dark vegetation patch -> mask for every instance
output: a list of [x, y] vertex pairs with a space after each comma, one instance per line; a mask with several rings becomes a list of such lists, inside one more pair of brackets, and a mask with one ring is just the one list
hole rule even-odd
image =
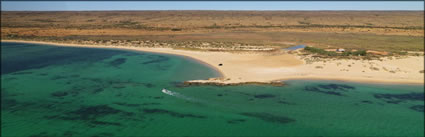
[[240, 114], [245, 116], [257, 118], [262, 120], [268, 122], [276, 123], [285, 124], [289, 123], [294, 122], [297, 120], [293, 119], [287, 117], [274, 115], [267, 113], [251, 113], [245, 112], [247, 113], [242, 113]]
[[124, 88], [128, 86], [143, 86], [148, 88], [152, 88], [156, 86], [155, 85], [151, 83], [135, 82], [136, 81], [126, 80], [107, 79], [95, 78], [82, 78], [82, 80], [87, 80], [93, 82], [94, 84], [92, 85], [95, 85], [90, 87], [95, 89], [91, 91], [93, 92], [91, 93], [98, 93], [104, 91], [104, 89], [109, 88], [120, 89]]
[[59, 97], [63, 97], [68, 95], [68, 93], [66, 92], [58, 91], [50, 94], [52, 95], [50, 96]]
[[73, 131], [65, 131], [62, 135], [62, 136], [67, 137], [75, 136], [76, 135], [80, 133]]
[[54, 76], [50, 78], [50, 80], [54, 80], [65, 79], [68, 77], [66, 76]]
[[294, 105], [296, 104], [292, 103], [282, 100], [280, 100], [276, 103], [288, 105]]
[[142, 105], [140, 104], [131, 104], [118, 102], [114, 102], [116, 103], [112, 103], [114, 104], [122, 106], [133, 107], [138, 107]]
[[150, 103], [142, 103], [141, 105], [145, 106], [150, 105], [160, 105], [160, 103], [157, 103], [154, 102]]
[[163, 109], [143, 109], [143, 112], [147, 114], [166, 114], [174, 117], [183, 118], [187, 117], [192, 118], [199, 118], [203, 119], [208, 117], [204, 116], [191, 114], [187, 114], [175, 112]]
[[170, 65], [162, 63], [163, 64], [155, 64], [154, 68], [155, 70], [166, 71], [171, 67], [173, 66], [171, 65]]
[[104, 88], [98, 87], [99, 88], [95, 88], [92, 93], [96, 94], [97, 93], [104, 91]]
[[232, 124], [236, 124], [241, 123], [247, 121], [244, 119], [231, 119], [233, 120], [228, 120], [227, 123]]
[[222, 94], [217, 94], [217, 96], [221, 96], [220, 97], [224, 95]]
[[346, 51], [342, 53], [337, 53], [333, 51], [327, 51], [323, 49], [319, 48], [317, 48], [306, 46], [304, 49], [304, 50], [309, 52], [314, 53], [321, 55], [334, 56], [366, 56], [367, 54], [366, 50], [351, 51]]
[[114, 96], [118, 97], [122, 97], [124, 95], [122, 93], [118, 93]]
[[12, 73], [12, 75], [19, 75], [32, 74], [34, 72], [14, 72], [16, 73]]
[[183, 29], [179, 28], [172, 28], [171, 31], [181, 31]]
[[57, 80], [61, 79], [74, 78], [81, 77], [79, 75], [75, 74], [73, 75], [65, 76], [59, 75], [51, 77], [50, 80]]
[[398, 104], [404, 101], [401, 100], [387, 100], [386, 103], [393, 104]]
[[6, 110], [14, 107], [18, 105], [19, 103], [15, 100], [17, 99], [6, 99], [2, 98], [1, 103], [1, 108], [2, 110]]
[[258, 95], [254, 95], [254, 97], [259, 99], [272, 98], [276, 97], [276, 95], [270, 94], [256, 94]]
[[112, 88], [119, 89], [125, 88], [127, 86], [123, 85], [113, 85]]
[[15, 77], [9, 77], [7, 78], [3, 79], [7, 81], [18, 79]]
[[49, 74], [47, 73], [41, 73], [38, 75], [43, 76], [47, 76]]
[[20, 102], [15, 99], [5, 98], [2, 97], [1, 102], [1, 110], [6, 110], [12, 112], [20, 111], [22, 110], [26, 110], [32, 106], [33, 105], [35, 104], [31, 103], [25, 102]]
[[77, 74], [73, 74], [73, 75], [68, 76], [74, 78], [80, 77], [81, 76]]
[[119, 110], [108, 106], [109, 105], [98, 105], [96, 106], [89, 106], [87, 107], [83, 106], [81, 107], [77, 110], [70, 112], [70, 114], [77, 116], [76, 118], [84, 120], [94, 119], [97, 117], [102, 117], [107, 115], [116, 114], [121, 112], [123, 112]]
[[361, 102], [361, 103], [368, 104], [373, 104], [373, 102], [372, 101], [364, 100], [362, 101]]
[[378, 93], [373, 95], [375, 98], [383, 100], [387, 102], [388, 103], [392, 104], [396, 104], [407, 101], [424, 101], [424, 93], [414, 93], [396, 94], [380, 94]]
[[108, 125], [117, 126], [121, 126], [121, 124], [116, 122], [112, 122], [98, 121], [91, 121], [92, 124], [99, 125], [106, 125], [110, 126]]
[[65, 91], [67, 92], [73, 97], [74, 97], [80, 94], [80, 92], [82, 92], [87, 88], [78, 86], [74, 86], [70, 89]]
[[51, 96], [61, 98], [66, 96], [70, 96], [75, 97], [86, 90], [86, 87], [78, 86], [74, 86], [72, 87], [70, 88], [72, 89], [68, 89], [61, 91], [57, 91], [50, 94]]
[[126, 58], [118, 58], [112, 61], [108, 62], [108, 65], [115, 67], [117, 67], [126, 62]]
[[89, 80], [103, 86], [104, 87], [110, 87], [108, 86], [115, 87], [120, 87], [128, 85], [133, 86], [144, 86], [150, 88], [155, 87], [155, 85], [150, 83], [137, 82], [129, 80], [106, 80], [98, 78], [86, 78], [84, 79]]
[[165, 97], [161, 96], [157, 96], [152, 98], [156, 99], [163, 99]]
[[[43, 104], [37, 105], [40, 107], [51, 110], [53, 109], [57, 109], [58, 108], [58, 104], [60, 103], [42, 103]], [[63, 102], [61, 103], [59, 104], [63, 104]]]
[[169, 59], [168, 57], [155, 55], [149, 55], [148, 58], [151, 59], [150, 61], [142, 62], [142, 64], [145, 64], [158, 63], [166, 61], [170, 60]]
[[54, 22], [58, 22], [52, 19], [34, 19], [31, 21], [41, 22], [45, 22], [49, 23]]
[[320, 88], [311, 86], [306, 86], [305, 89], [306, 91], [310, 91], [315, 92], [322, 93], [330, 95], [342, 96], [342, 94], [338, 92], [334, 91], [329, 91], [321, 90]]
[[11, 93], [7, 90], [5, 89], [7, 88], [1, 88], [1, 99], [6, 99], [12, 97], [18, 96], [20, 94], [16, 93]]
[[351, 86], [340, 84], [328, 84], [326, 85], [308, 86], [305, 87], [305, 90], [308, 91], [314, 92], [327, 94], [330, 95], [342, 96], [344, 95], [340, 92], [349, 92], [347, 91], [352, 90], [356, 88]]
[[151, 88], [156, 86], [150, 83], [144, 83], [143, 85], [148, 88]]
[[86, 122], [91, 125], [89, 126], [102, 125], [109, 125], [120, 126], [121, 124], [119, 123], [102, 121], [96, 120], [99, 118], [104, 117], [110, 115], [115, 115], [120, 114], [120, 117], [130, 117], [134, 115], [132, 112], [127, 112], [117, 109], [110, 107], [107, 105], [97, 105], [95, 106], [81, 106], [79, 109], [62, 114], [50, 116], [44, 116], [44, 118], [51, 119], [55, 119], [68, 120], [73, 121], [78, 120]]
[[327, 85], [318, 85], [318, 87], [325, 89], [340, 90], [354, 89], [356, 88], [351, 86], [340, 84], [329, 84]]
[[44, 132], [40, 132], [39, 134], [32, 135], [28, 137], [49, 137], [54, 135], [49, 135], [47, 132], [43, 131]]
[[409, 107], [411, 109], [418, 112], [424, 112], [424, 105], [416, 105]]
[[101, 133], [97, 134], [90, 137], [112, 137], [117, 136], [115, 134], [111, 133]]
[[234, 91], [232, 92], [237, 93], [242, 95], [251, 96], [256, 96], [253, 94], [247, 93], [238, 91]]

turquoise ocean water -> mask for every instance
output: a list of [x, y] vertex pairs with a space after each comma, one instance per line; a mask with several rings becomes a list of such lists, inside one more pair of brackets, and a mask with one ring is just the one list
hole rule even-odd
[[[198, 86], [182, 87], [183, 80], [204, 79], [220, 75], [212, 69], [191, 59], [179, 56], [119, 50], [63, 47], [17, 43], [1, 43], [1, 136], [8, 136], [424, 136], [424, 85], [399, 85], [351, 83], [335, 81], [301, 80], [284, 81], [288, 85], [281, 87], [248, 85], [223, 87], [209, 86]], [[173, 94], [166, 94], [160, 91], [163, 87], [171, 90]]]

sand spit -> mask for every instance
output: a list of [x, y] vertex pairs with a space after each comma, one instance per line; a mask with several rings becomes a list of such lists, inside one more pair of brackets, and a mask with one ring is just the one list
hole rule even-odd
[[88, 47], [95, 48], [114, 48], [141, 51], [179, 55], [192, 58], [209, 65], [221, 73], [223, 77], [217, 78], [211, 78], [207, 80], [192, 80], [185, 82], [194, 85], [198, 85], [203, 83], [207, 85], [237, 85], [242, 83], [247, 84], [276, 84], [276, 81], [282, 80], [301, 79], [313, 79], [336, 80], [359, 82], [390, 83], [419, 84], [424, 84], [424, 56], [387, 57], [376, 60], [331, 59], [327, 59], [315, 58], [311, 56], [301, 56], [293, 54], [284, 53], [278, 54], [256, 53], [238, 53], [179, 50], [168, 48], [153, 48], [139, 47], [117, 46], [87, 45], [68, 44], [45, 42], [29, 41], [1, 40], [5, 42], [23, 42], [30, 43], [49, 44], [61, 46]]

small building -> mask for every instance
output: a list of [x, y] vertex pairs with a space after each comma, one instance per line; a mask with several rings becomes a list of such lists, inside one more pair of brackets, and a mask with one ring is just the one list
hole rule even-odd
[[339, 52], [345, 52], [345, 49], [339, 48], [337, 48], [336, 51]]

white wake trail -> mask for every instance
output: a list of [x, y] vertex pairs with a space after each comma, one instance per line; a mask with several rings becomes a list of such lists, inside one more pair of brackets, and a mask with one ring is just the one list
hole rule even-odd
[[168, 95], [173, 96], [184, 99], [189, 101], [193, 101], [200, 102], [196, 100], [189, 97], [183, 95], [179, 93], [168, 90], [164, 88], [164, 89], [161, 90], [162, 92]]

